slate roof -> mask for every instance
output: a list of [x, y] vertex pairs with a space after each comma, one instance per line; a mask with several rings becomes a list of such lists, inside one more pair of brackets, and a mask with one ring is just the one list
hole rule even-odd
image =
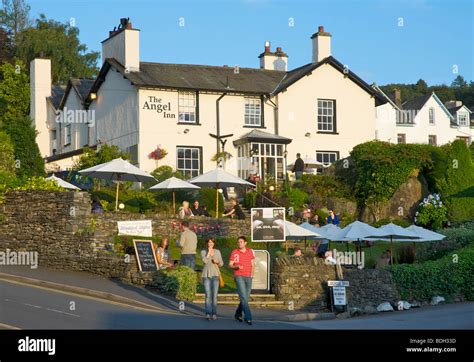
[[55, 109], [58, 109], [63, 97], [65, 93], [66, 87], [64, 86], [53, 86], [51, 90], [51, 96], [48, 98]]
[[250, 142], [267, 142], [279, 144], [288, 144], [292, 142], [292, 139], [278, 135], [271, 134], [260, 130], [252, 130], [233, 142], [235, 146], [245, 143]]
[[430, 93], [413, 99], [409, 101], [404, 101], [406, 102], [402, 103], [402, 108], [405, 110], [420, 110], [432, 95], [432, 93]]
[[[104, 81], [105, 77], [111, 66], [116, 69], [136, 87], [167, 88], [189, 90], [195, 90], [226, 93], [238, 93], [260, 95], [264, 94], [275, 95], [310, 73], [323, 64], [329, 64], [344, 73], [344, 65], [331, 56], [315, 64], [311, 63], [288, 72], [253, 68], [239, 68], [239, 73], [235, 75], [233, 67], [227, 67], [199, 65], [140, 62], [140, 72], [126, 72], [122, 64], [112, 58], [106, 59], [97, 79], [91, 89], [92, 92], [96, 92]], [[375, 97], [378, 103], [382, 104], [387, 101], [382, 97], [364, 81], [351, 71], [347, 71], [347, 76], [370, 94]]]
[[76, 90], [80, 97], [82, 101], [86, 100], [87, 97], [95, 80], [94, 79], [78, 78], [71, 78], [70, 81], [72, 85]]

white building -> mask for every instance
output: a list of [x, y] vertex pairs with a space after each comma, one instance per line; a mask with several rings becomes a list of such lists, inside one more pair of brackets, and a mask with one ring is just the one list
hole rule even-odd
[[[288, 56], [279, 48], [273, 53], [268, 42], [263, 53], [259, 55], [260, 68], [238, 68], [222, 66], [153, 63], [140, 61], [139, 32], [127, 19], [121, 19], [121, 25], [102, 42], [103, 63], [97, 79], [71, 79], [65, 88], [51, 86], [51, 62], [46, 59], [35, 59], [31, 64], [31, 114], [35, 122], [40, 150], [50, 169], [68, 169], [82, 152], [84, 146], [97, 147], [104, 143], [118, 146], [131, 154], [134, 162], [142, 169], [152, 172], [157, 166], [169, 165], [191, 177], [216, 167], [216, 162], [210, 159], [224, 149], [234, 157], [224, 163], [226, 170], [245, 178], [252, 162], [257, 166], [261, 177], [268, 175], [282, 180], [287, 158], [290, 164], [298, 153], [329, 163], [347, 156], [355, 145], [374, 139], [376, 126], [375, 107], [386, 101], [380, 94], [331, 55], [331, 35], [321, 27], [312, 37], [312, 62], [288, 72]], [[158, 162], [148, 157], [157, 146], [167, 149], [168, 155]]]
[[416, 143], [438, 145], [446, 144], [457, 139], [463, 139], [469, 145], [472, 141], [474, 133], [474, 124], [470, 124], [470, 115], [471, 111], [460, 102], [449, 102], [445, 106], [434, 92], [430, 94], [416, 98], [410, 101], [401, 102], [400, 93], [397, 89], [392, 96], [387, 95], [378, 86], [372, 85], [388, 102], [376, 107], [376, 117], [377, 121], [376, 134], [377, 139], [394, 143]]

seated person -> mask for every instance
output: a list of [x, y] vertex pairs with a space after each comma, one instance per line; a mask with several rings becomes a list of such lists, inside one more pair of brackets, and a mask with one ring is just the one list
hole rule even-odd
[[223, 216], [229, 216], [233, 218], [235, 217], [240, 220], [244, 220], [245, 219], [245, 215], [239, 205], [239, 204], [238, 200], [234, 198], [235, 199], [232, 199], [233, 208], [228, 212], [223, 214]]
[[296, 246], [294, 249], [293, 256], [296, 257], [300, 257], [302, 256], [302, 252], [300, 247]]
[[335, 214], [333, 209], [329, 209], [329, 215], [327, 219], [327, 224], [331, 224], [338, 225], [340, 222], [339, 217], [336, 215]]
[[93, 200], [91, 208], [91, 213], [96, 214], [100, 214], [104, 213], [104, 211], [100, 201], [96, 196]]
[[194, 216], [189, 206], [189, 202], [187, 201], [183, 201], [182, 206], [179, 211], [179, 217], [180, 219], [184, 219], [186, 217], [190, 217]]
[[168, 240], [167, 238], [163, 238], [160, 246], [158, 248], [155, 243], [153, 244], [155, 251], [156, 256], [159, 270], [167, 269], [173, 267], [174, 265], [170, 257], [170, 254], [168, 248]]
[[205, 206], [200, 206], [198, 200], [195, 200], [191, 209], [192, 214], [195, 216], [203, 216], [210, 217], [210, 216]]

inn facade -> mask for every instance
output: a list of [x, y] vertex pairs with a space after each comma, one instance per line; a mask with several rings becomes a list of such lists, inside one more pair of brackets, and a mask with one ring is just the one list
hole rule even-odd
[[[260, 177], [284, 178], [286, 165], [293, 162], [297, 153], [316, 159], [326, 165], [347, 156], [355, 145], [374, 139], [376, 135], [376, 107], [388, 102], [383, 96], [332, 55], [331, 48], [332, 36], [321, 26], [311, 37], [312, 59], [305, 65], [289, 70], [287, 54], [279, 47], [272, 51], [268, 41], [259, 57], [260, 67], [250, 68], [146, 62], [140, 60], [140, 32], [126, 19], [122, 19], [119, 28], [109, 32], [109, 37], [102, 42], [103, 63], [96, 79], [71, 79], [65, 87], [51, 85], [51, 64], [49, 59], [36, 59], [31, 62], [31, 115], [38, 133], [37, 141], [49, 171], [69, 170], [86, 147], [97, 149], [103, 144], [117, 145], [121, 149], [130, 153], [134, 164], [151, 173], [157, 166], [168, 165], [191, 177], [215, 168], [218, 161], [228, 171], [244, 178], [248, 176], [250, 168], [256, 168]], [[162, 160], [154, 160], [148, 155], [159, 146], [169, 153]], [[88, 111], [81, 121], [69, 122], [68, 112]], [[224, 151], [233, 157], [215, 161]]]

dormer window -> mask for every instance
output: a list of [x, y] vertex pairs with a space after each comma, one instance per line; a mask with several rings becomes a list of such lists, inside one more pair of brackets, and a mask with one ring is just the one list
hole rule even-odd
[[468, 113], [460, 113], [457, 115], [458, 121], [458, 125], [461, 126], [468, 126], [469, 124], [469, 117]]

